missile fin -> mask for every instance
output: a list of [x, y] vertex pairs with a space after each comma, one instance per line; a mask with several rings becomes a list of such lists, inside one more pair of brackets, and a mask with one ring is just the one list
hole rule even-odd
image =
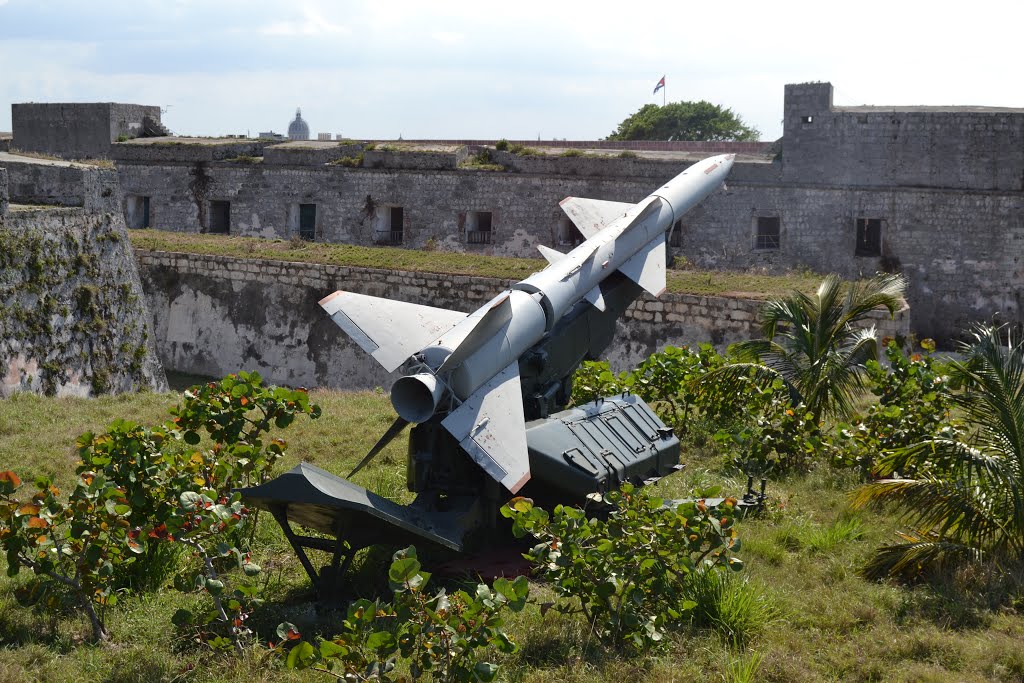
[[564, 259], [565, 255], [563, 253], [544, 245], [538, 245], [539, 250], [543, 256], [548, 262], [550, 264], [556, 263]]
[[437, 375], [459, 365], [478, 348], [508, 323], [512, 315], [512, 310], [509, 292], [506, 291], [477, 311], [469, 315], [465, 321], [467, 326], [473, 325], [457, 343], [454, 350], [436, 371]]
[[572, 197], [566, 197], [560, 204], [561, 208], [581, 232], [585, 239], [589, 239], [606, 226], [628, 213], [636, 205], [628, 203]]
[[516, 493], [531, 477], [518, 365], [517, 360], [475, 391], [468, 399], [442, 421], [442, 425], [457, 439], [473, 460], [483, 468], [487, 474], [503, 485], [512, 493]]
[[337, 291], [318, 302], [337, 325], [342, 328], [357, 345], [372, 356], [388, 372], [394, 371], [409, 357], [452, 328], [467, 317], [466, 313], [341, 291]]
[[660, 235], [649, 243], [619, 268], [621, 272], [654, 296], [660, 296], [666, 288], [666, 261], [665, 234]]
[[605, 311], [606, 307], [603, 295], [601, 291], [600, 286], [596, 286], [585, 295], [585, 299], [601, 312]]

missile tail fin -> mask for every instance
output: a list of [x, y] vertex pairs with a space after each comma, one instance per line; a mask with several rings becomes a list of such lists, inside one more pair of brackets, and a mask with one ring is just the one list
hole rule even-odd
[[600, 311], [604, 312], [606, 309], [604, 298], [600, 286], [596, 286], [585, 295], [585, 299]]
[[544, 245], [538, 245], [538, 249], [549, 264], [557, 263], [558, 262], [565, 258], [565, 254]]
[[658, 238], [654, 239], [619, 268], [621, 272], [654, 296], [659, 296], [666, 290], [666, 246], [665, 235], [661, 234]]
[[572, 197], [566, 197], [560, 204], [561, 208], [581, 232], [585, 239], [589, 239], [606, 226], [628, 213], [636, 205], [628, 203]]
[[507, 488], [510, 492], [515, 493], [530, 479], [530, 468], [518, 365], [517, 360], [478, 389], [463, 403], [442, 421], [442, 425], [457, 439], [473, 460], [483, 468], [487, 474]]
[[452, 328], [467, 317], [465, 313], [336, 290], [318, 303], [358, 346], [371, 355], [388, 372], [394, 371], [409, 357]]

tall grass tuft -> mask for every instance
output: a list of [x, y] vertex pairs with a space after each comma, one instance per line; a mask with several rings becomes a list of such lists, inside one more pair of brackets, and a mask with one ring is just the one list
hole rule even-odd
[[689, 582], [690, 599], [697, 603], [692, 619], [695, 626], [713, 628], [732, 643], [739, 646], [747, 642], [778, 618], [778, 610], [771, 598], [759, 585], [739, 576], [718, 571], [703, 570], [692, 573]]

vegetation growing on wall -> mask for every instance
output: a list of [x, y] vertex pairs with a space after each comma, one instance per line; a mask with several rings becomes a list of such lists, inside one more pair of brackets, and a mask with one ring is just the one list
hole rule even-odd
[[120, 244], [114, 216], [103, 215], [85, 218], [81, 227], [66, 223], [58, 230], [12, 223], [0, 226], [0, 370], [6, 376], [12, 363], [38, 367], [38, 379], [32, 379], [30, 370], [27, 388], [51, 395], [68, 382], [87, 384], [92, 394], [150, 386], [144, 369], [148, 350], [145, 318], [131, 280], [128, 245]]

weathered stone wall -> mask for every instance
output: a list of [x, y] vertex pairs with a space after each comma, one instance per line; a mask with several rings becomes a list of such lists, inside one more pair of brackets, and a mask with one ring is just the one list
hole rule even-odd
[[47, 204], [61, 206], [84, 206], [83, 166], [56, 162], [48, 163], [28, 157], [18, 157], [14, 155], [4, 155], [0, 160], [0, 165], [7, 170], [10, 199], [16, 203], [37, 204]]
[[[292, 385], [361, 388], [389, 385], [397, 375], [388, 375], [329, 319], [316, 302], [337, 289], [471, 313], [511, 283], [497, 279], [240, 259], [215, 256], [137, 251], [143, 285], [153, 314], [158, 356], [168, 369], [202, 375], [219, 376], [242, 369], [256, 370], [274, 382]], [[694, 344], [711, 341], [720, 347], [739, 340], [760, 337], [756, 321], [761, 302], [753, 300], [671, 294], [656, 300], [646, 296], [633, 304], [619, 324], [614, 342], [604, 355], [618, 370], [631, 367], [666, 345]], [[880, 336], [908, 334], [910, 313], [904, 310], [893, 320], [882, 314], [876, 316]]]
[[[770, 271], [805, 268], [856, 278], [882, 270], [901, 269], [908, 275], [916, 332], [944, 341], [957, 336], [972, 321], [998, 318], [1011, 322], [1024, 320], [1024, 264], [1020, 261], [1024, 239], [1024, 194], [1017, 192], [950, 191], [913, 188], [878, 189], [786, 184], [777, 179], [778, 164], [738, 164], [727, 192], [715, 194], [683, 220], [679, 253], [701, 267], [736, 269], [758, 268]], [[231, 201], [231, 234], [289, 238], [297, 229], [287, 219], [297, 203], [316, 203], [316, 240], [371, 245], [380, 233], [387, 206], [404, 206], [404, 245], [419, 249], [430, 243], [444, 250], [533, 257], [539, 244], [558, 246], [565, 241], [565, 219], [557, 203], [569, 195], [635, 202], [684, 168], [680, 164], [622, 159], [613, 162], [634, 165], [638, 177], [461, 171], [398, 171], [387, 169], [242, 165], [224, 162], [189, 166], [121, 165], [122, 185], [159, 196], [151, 201], [151, 226], [164, 229], [193, 229], [200, 209], [215, 199]], [[882, 219], [882, 247], [880, 257], [856, 257], [856, 219]], [[466, 213], [485, 210], [492, 213], [492, 245], [466, 244]], [[780, 248], [758, 251], [755, 241], [757, 216], [781, 217]], [[598, 165], [612, 162], [593, 158], [555, 158], [553, 163]]]
[[0, 153], [0, 168], [6, 172], [8, 201], [21, 204], [42, 204], [69, 207], [82, 207], [93, 212], [123, 212], [119, 179], [116, 170], [83, 164]]
[[79, 395], [167, 388], [164, 373], [155, 356], [151, 324], [136, 265], [120, 211], [96, 214], [82, 209], [21, 209], [0, 216], [0, 398], [18, 390], [60, 395]]
[[[902, 270], [909, 279], [908, 299], [914, 311], [914, 330], [920, 335], [945, 341], [959, 336], [971, 322], [996, 319], [1006, 322], [1024, 322], [1024, 197], [1021, 193], [957, 192], [923, 189], [897, 188], [884, 192], [868, 189], [729, 183], [730, 191], [713, 196], [684, 221], [680, 252], [700, 267], [734, 269], [762, 268], [771, 271], [806, 268], [821, 272], [834, 272], [851, 279], [884, 270]], [[882, 219], [881, 257], [855, 256], [856, 218]], [[755, 250], [756, 218], [773, 215], [781, 217], [780, 248], [771, 250]]]
[[156, 106], [110, 103], [12, 103], [12, 124], [14, 137], [10, 147], [19, 150], [57, 155], [66, 158], [107, 158], [112, 144], [119, 136], [135, 137], [141, 134], [143, 118], [148, 116], [156, 122], [160, 122], [160, 108]]
[[901, 186], [1021, 192], [1024, 188], [1024, 110], [980, 107], [835, 107], [832, 103], [832, 87], [829, 82], [785, 85], [784, 140], [785, 181], [873, 187]]
[[7, 213], [9, 204], [8, 181], [7, 172], [5, 168], [0, 167], [0, 219]]

